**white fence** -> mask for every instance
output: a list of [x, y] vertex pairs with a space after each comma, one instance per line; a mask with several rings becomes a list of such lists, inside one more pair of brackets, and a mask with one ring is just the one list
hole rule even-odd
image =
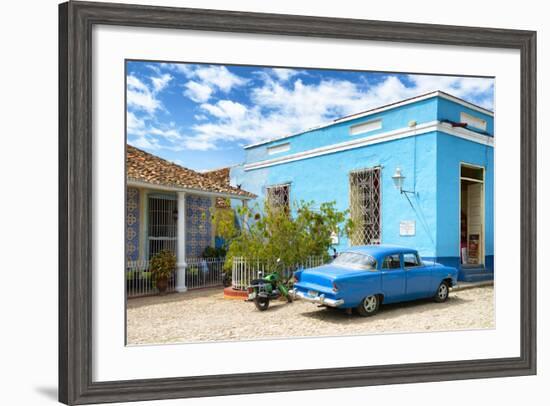
[[[232, 265], [232, 288], [238, 290], [246, 290], [252, 280], [256, 279], [270, 271], [269, 263], [265, 260], [249, 259], [242, 257], [234, 257]], [[310, 256], [302, 263], [289, 266], [285, 266], [283, 270], [283, 277], [290, 277], [294, 271], [300, 268], [309, 268], [322, 265], [325, 261], [323, 257], [317, 256]], [[273, 261], [271, 261], [271, 269], [273, 269]]]
[[193, 289], [217, 286], [222, 285], [225, 274], [223, 268], [225, 262], [225, 258], [191, 258], [186, 261], [187, 265], [186, 272], [186, 285], [188, 289]]
[[[187, 266], [185, 280], [188, 289], [195, 289], [222, 285], [224, 276], [223, 269], [225, 258], [189, 258], [186, 260]], [[128, 298], [144, 296], [155, 295], [159, 293], [155, 283], [149, 270], [149, 261], [128, 261], [126, 269], [126, 290]], [[177, 274], [174, 272], [168, 280], [168, 284], [167, 293], [175, 292]]]

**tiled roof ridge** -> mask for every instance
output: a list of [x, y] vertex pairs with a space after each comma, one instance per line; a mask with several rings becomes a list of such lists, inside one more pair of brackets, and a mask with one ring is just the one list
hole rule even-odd
[[131, 145], [127, 144], [127, 177], [130, 179], [147, 183], [161, 185], [182, 187], [188, 189], [192, 189], [232, 195], [244, 197], [254, 198], [255, 195], [239, 188], [234, 187], [226, 183], [221, 183], [213, 177], [201, 173], [150, 153]]

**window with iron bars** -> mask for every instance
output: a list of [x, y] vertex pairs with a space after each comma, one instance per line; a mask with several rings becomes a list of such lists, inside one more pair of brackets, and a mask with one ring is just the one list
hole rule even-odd
[[290, 187], [289, 183], [284, 185], [279, 185], [267, 187], [267, 203], [270, 208], [281, 208], [288, 212], [290, 209]]
[[176, 255], [177, 237], [177, 202], [176, 198], [168, 195], [164, 196], [160, 195], [148, 196], [148, 249], [149, 259], [162, 250], [169, 250]]
[[350, 215], [354, 225], [353, 231], [350, 237], [350, 241], [351, 245], [381, 244], [381, 228], [380, 224], [381, 212], [381, 204], [380, 179], [381, 167], [376, 167], [352, 172], [349, 175]]

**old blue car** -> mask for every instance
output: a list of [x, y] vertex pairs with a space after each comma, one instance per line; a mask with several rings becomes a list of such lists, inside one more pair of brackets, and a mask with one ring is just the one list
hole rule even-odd
[[437, 302], [443, 302], [447, 300], [450, 288], [457, 283], [457, 269], [433, 262], [423, 261], [416, 250], [404, 247], [384, 245], [370, 245], [350, 248], [340, 254], [329, 264], [296, 272], [294, 288], [292, 292], [294, 296], [320, 305], [345, 309], [356, 309], [360, 316], [370, 316], [376, 313], [382, 303], [386, 304], [432, 297]]

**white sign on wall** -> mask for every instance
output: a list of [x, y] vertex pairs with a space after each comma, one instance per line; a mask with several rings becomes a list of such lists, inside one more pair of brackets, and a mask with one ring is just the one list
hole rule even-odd
[[413, 220], [403, 220], [401, 221], [400, 222], [400, 236], [414, 236], [416, 231], [416, 222]]

